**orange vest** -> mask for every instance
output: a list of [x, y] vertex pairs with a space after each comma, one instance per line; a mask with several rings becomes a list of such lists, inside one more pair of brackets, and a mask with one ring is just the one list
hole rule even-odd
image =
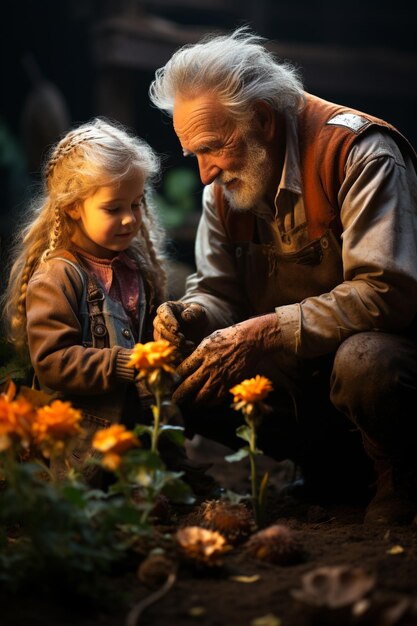
[[[298, 131], [301, 180], [309, 239], [313, 240], [319, 237], [330, 227], [338, 238], [342, 231], [337, 196], [344, 178], [345, 165], [350, 149], [359, 136], [372, 127], [379, 126], [390, 132], [403, 152], [410, 154], [417, 172], [417, 155], [408, 140], [393, 126], [383, 120], [356, 110], [326, 101], [310, 94], [306, 93], [306, 104], [298, 116]], [[215, 185], [214, 191], [217, 210], [227, 233], [232, 241], [251, 241], [256, 216], [251, 212], [238, 212], [231, 210], [220, 186]], [[342, 116], [348, 114], [357, 116], [353, 124], [345, 123]]]

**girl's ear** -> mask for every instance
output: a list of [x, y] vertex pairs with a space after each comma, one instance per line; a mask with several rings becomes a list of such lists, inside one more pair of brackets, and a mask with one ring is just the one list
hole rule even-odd
[[275, 135], [277, 122], [276, 117], [276, 113], [269, 103], [259, 100], [254, 103], [254, 116], [253, 120], [259, 133], [260, 133], [264, 140], [268, 141], [272, 141]]
[[64, 209], [65, 213], [74, 220], [78, 220], [81, 218], [81, 214], [80, 209], [78, 204], [74, 204], [68, 206]]

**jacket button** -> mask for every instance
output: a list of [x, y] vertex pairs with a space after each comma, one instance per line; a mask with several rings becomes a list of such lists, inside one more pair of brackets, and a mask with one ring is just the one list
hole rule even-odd
[[125, 329], [122, 330], [122, 335], [126, 338], [130, 338], [131, 336], [131, 334], [129, 330], [125, 328]]
[[105, 335], [106, 333], [106, 328], [103, 324], [97, 323], [99, 324], [96, 324], [93, 330], [93, 334], [100, 337]]

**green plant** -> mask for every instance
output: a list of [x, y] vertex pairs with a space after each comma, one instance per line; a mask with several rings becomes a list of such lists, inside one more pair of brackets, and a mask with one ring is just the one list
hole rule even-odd
[[103, 454], [100, 463], [104, 468], [114, 473], [115, 481], [108, 490], [112, 494], [122, 496], [125, 502], [136, 510], [139, 515], [139, 523], [145, 527], [149, 522], [159, 495], [163, 494], [174, 502], [192, 503], [194, 499], [188, 486], [180, 478], [182, 473], [167, 471], [157, 451], [141, 448], [139, 440], [136, 436], [136, 430], [141, 433], [145, 432], [143, 425], [138, 425], [134, 432], [127, 431], [122, 425], [116, 424], [97, 432], [93, 441], [93, 447]]
[[256, 460], [256, 456], [264, 453], [257, 448], [257, 431], [266, 412], [270, 412], [271, 408], [262, 401], [272, 389], [271, 381], [265, 377], [258, 375], [254, 378], [245, 380], [230, 390], [234, 397], [232, 406], [233, 410], [241, 411], [246, 423], [237, 428], [236, 435], [248, 443], [234, 454], [226, 456], [226, 460], [230, 462], [237, 462], [249, 456], [251, 475], [251, 498], [255, 522], [259, 526], [263, 521], [269, 474], [265, 473], [258, 486], [258, 480]]
[[181, 480], [182, 472], [173, 472], [167, 471], [159, 453], [158, 443], [161, 436], [168, 437], [174, 446], [183, 447], [185, 439], [183, 427], [169, 423], [170, 417], [177, 415], [177, 409], [171, 399], [173, 386], [178, 380], [178, 376], [173, 365], [176, 357], [175, 347], [166, 340], [159, 340], [143, 344], [137, 343], [134, 347], [129, 366], [137, 369], [136, 382], [143, 382], [155, 400], [152, 405], [153, 425], [138, 424], [133, 431], [139, 436], [149, 435], [151, 442], [150, 450], [142, 456], [142, 462], [138, 464], [132, 463], [126, 458], [131, 467], [127, 471], [142, 494], [145, 520], [152, 510], [156, 497], [161, 493], [167, 496], [173, 501], [191, 504], [195, 500], [188, 485]]
[[0, 363], [3, 363], [0, 367], [0, 386], [5, 386], [9, 380], [19, 381], [21, 383], [29, 383], [32, 372], [30, 363], [27, 357], [17, 353], [7, 341], [4, 337], [0, 335]]
[[182, 435], [183, 427], [167, 425], [168, 420], [175, 408], [171, 400], [172, 386], [179, 380], [173, 365], [175, 358], [175, 347], [166, 340], [151, 341], [145, 344], [139, 343], [135, 345], [128, 365], [138, 370], [135, 380], [144, 382], [146, 387], [156, 401], [152, 404], [153, 422], [151, 427], [144, 426], [138, 430], [138, 434], [147, 433], [151, 436], [151, 451], [158, 453], [158, 440], [162, 433], [170, 435], [179, 446], [185, 441]]
[[36, 407], [23, 395], [19, 395], [14, 384], [10, 383], [4, 393], [0, 395], [0, 465], [1, 479], [0, 502], [0, 580], [3, 590], [16, 591], [29, 584], [31, 588], [50, 589], [59, 582], [62, 588], [71, 589], [73, 593], [100, 599], [105, 575], [110, 573], [113, 564], [124, 559], [129, 547], [130, 538], [124, 531], [124, 527], [134, 525], [137, 532], [146, 532], [137, 510], [120, 495], [114, 495], [90, 488], [71, 470], [66, 479], [58, 482], [50, 472], [49, 463], [51, 458], [64, 458], [73, 436], [80, 432], [81, 413], [67, 403], [56, 401], [47, 406]]
[[[0, 582], [5, 590], [17, 591], [36, 580], [39, 586], [50, 590], [57, 582], [74, 593], [97, 599], [103, 599], [102, 589], [115, 564], [127, 561], [139, 539], [152, 536], [152, 514], [159, 497], [166, 496], [170, 501], [192, 503], [194, 498], [190, 487], [181, 480], [182, 472], [167, 471], [158, 451], [159, 436], [168, 436], [178, 445], [182, 445], [184, 438], [181, 426], [171, 426], [168, 422], [175, 409], [170, 399], [170, 393], [177, 376], [173, 367], [173, 349], [166, 341], [135, 345], [131, 366], [139, 369], [138, 379], [144, 381], [155, 400], [152, 408], [154, 420], [151, 426], [138, 424], [134, 431], [129, 431], [121, 424], [114, 424], [97, 432], [92, 443], [99, 455], [95, 455], [87, 462], [98, 464], [113, 475], [106, 490], [91, 488], [82, 475], [69, 468], [65, 479], [59, 479], [50, 471], [51, 461], [65, 462], [74, 437], [81, 434], [81, 413], [68, 402], [54, 401], [47, 395], [22, 386], [18, 390], [15, 382], [9, 381], [0, 397]], [[151, 440], [150, 450], [143, 447], [140, 438], [146, 434]]]

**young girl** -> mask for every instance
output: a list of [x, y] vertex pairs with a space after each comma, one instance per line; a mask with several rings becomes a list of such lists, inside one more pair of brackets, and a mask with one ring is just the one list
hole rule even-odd
[[[157, 306], [165, 299], [165, 278], [162, 233], [149, 197], [150, 183], [159, 171], [159, 160], [149, 146], [117, 124], [99, 118], [70, 131], [52, 150], [44, 168], [44, 192], [36, 201], [30, 221], [21, 234], [5, 297], [5, 313], [9, 323], [9, 336], [19, 350], [28, 349], [36, 380], [42, 390], [71, 401], [75, 407], [82, 409], [85, 437], [76, 442], [68, 464], [84, 471], [91, 478], [96, 470], [94, 465], [84, 465], [91, 453], [91, 439], [96, 430], [120, 421], [131, 427], [144, 416], [146, 399], [133, 382], [135, 371], [127, 366], [134, 343], [152, 341], [152, 319]], [[64, 465], [55, 472], [65, 473]]]

